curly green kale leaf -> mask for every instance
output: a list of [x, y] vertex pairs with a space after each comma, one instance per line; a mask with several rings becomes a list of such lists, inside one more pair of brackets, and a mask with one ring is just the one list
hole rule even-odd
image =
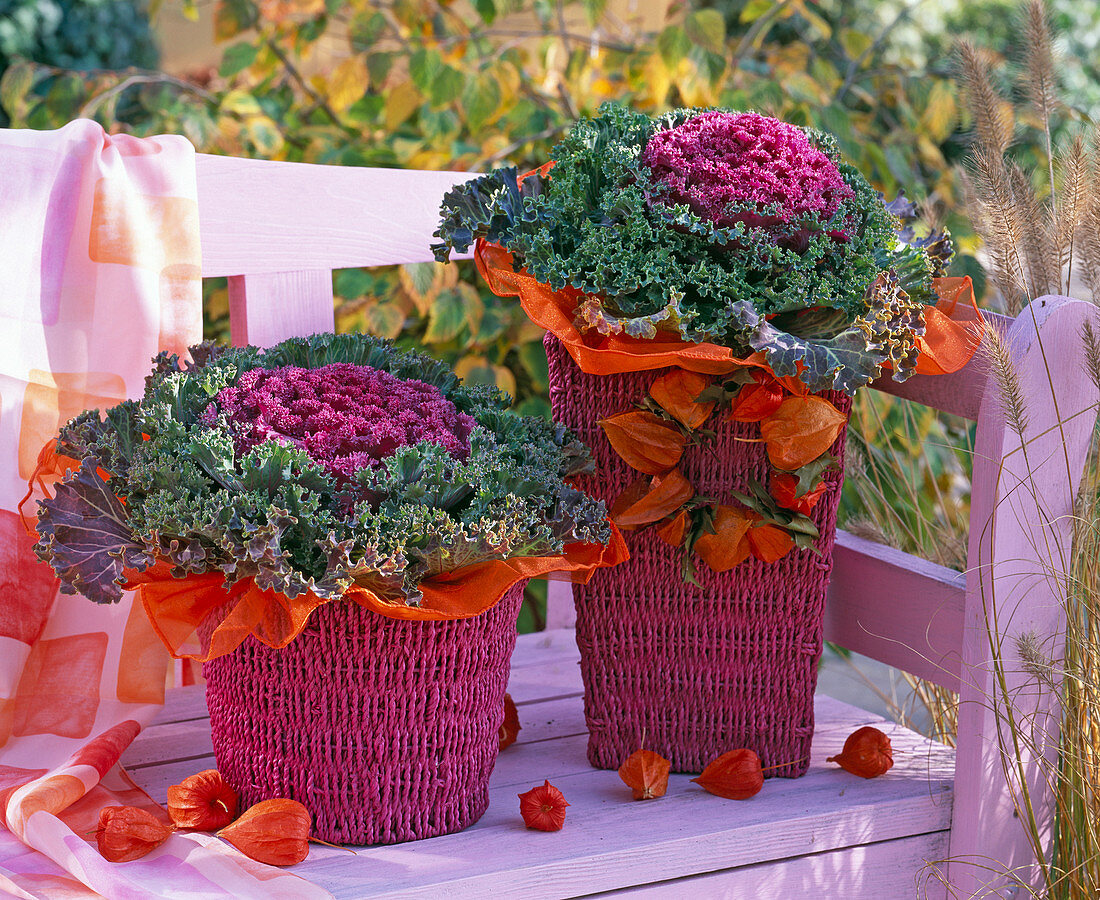
[[764, 353], [769, 366], [777, 376], [798, 376], [813, 392], [832, 389], [851, 393], [880, 377], [884, 363], [892, 364], [894, 381], [904, 381], [914, 373], [918, 354], [916, 337], [924, 333], [923, 305], [910, 299], [900, 288], [895, 272], [882, 272], [866, 291], [866, 311], [852, 322], [836, 310], [813, 310], [767, 320], [745, 302], [731, 304], [731, 314], [748, 346]]
[[[373, 338], [350, 334], [292, 339], [268, 350], [195, 348], [181, 370], [178, 357], [160, 356], [140, 402], [128, 401], [100, 416], [93, 412], [77, 417], [61, 432], [60, 450], [84, 461], [41, 510], [39, 552], [58, 571], [70, 591], [81, 590], [102, 603], [119, 598], [122, 568], [144, 569], [158, 560], [170, 562], [173, 576], [220, 572], [227, 587], [244, 579], [292, 598], [308, 591], [332, 600], [352, 586], [366, 587], [387, 598], [417, 602], [420, 580], [462, 565], [519, 554], [554, 555], [568, 542], [609, 539], [605, 507], [561, 481], [591, 465], [590, 455], [567, 429], [535, 417], [520, 417], [508, 411], [508, 401], [498, 391], [464, 386], [443, 363]], [[468, 458], [425, 439], [369, 463], [351, 481], [340, 481], [314, 456], [279, 432], [245, 449], [235, 441], [235, 425], [212, 399], [255, 369], [318, 368], [334, 362], [368, 366], [431, 385], [473, 421]], [[111, 471], [107, 482], [95, 474], [100, 467]]]
[[863, 311], [864, 291], [879, 272], [875, 250], [893, 246], [895, 221], [868, 182], [853, 168], [840, 161], [834, 140], [821, 133], [805, 130], [805, 138], [831, 161], [843, 182], [845, 196], [831, 213], [800, 214], [778, 227], [765, 213], [731, 222], [710, 221], [686, 203], [676, 202], [656, 181], [641, 155], [654, 134], [679, 127], [706, 110], [678, 110], [656, 119], [608, 103], [593, 119], [580, 121], [552, 153], [555, 164], [548, 180], [523, 201], [521, 217], [513, 195], [502, 187], [512, 174], [488, 178], [474, 205], [468, 195], [444, 200], [441, 260], [448, 245], [457, 247], [474, 235], [488, 237], [507, 248], [532, 276], [556, 290], [570, 286], [597, 299], [577, 311], [579, 326], [610, 333], [620, 330], [644, 338], [672, 328], [687, 340], [720, 342], [742, 352], [744, 324], [734, 318], [730, 303], [744, 300], [764, 316], [817, 307], [845, 310], [851, 320]]
[[545, 189], [546, 179], [536, 173], [530, 174], [519, 184], [517, 168], [509, 166], [457, 185], [444, 195], [442, 208], [444, 216], [435, 234], [442, 242], [431, 245], [432, 253], [439, 262], [447, 263], [451, 249], [465, 253], [478, 238], [505, 245], [517, 231], [532, 227], [539, 219], [535, 206], [527, 201], [540, 195]]
[[932, 279], [945, 276], [955, 253], [950, 233], [945, 229], [926, 228], [927, 233], [919, 238], [913, 225], [920, 222], [921, 214], [916, 204], [906, 198], [903, 192], [899, 192], [898, 197], [886, 205], [887, 210], [898, 219], [899, 225], [896, 231], [896, 245], [876, 249], [876, 264], [882, 269], [892, 269], [897, 272], [900, 286], [913, 300], [933, 306], [938, 300], [932, 285]]

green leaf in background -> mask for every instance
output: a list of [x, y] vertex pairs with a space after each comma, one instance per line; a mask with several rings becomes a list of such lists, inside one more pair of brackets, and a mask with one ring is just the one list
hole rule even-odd
[[685, 57], [691, 48], [691, 41], [684, 28], [678, 25], [668, 25], [657, 35], [657, 47], [661, 57], [666, 66], [672, 69]]
[[481, 17], [484, 22], [491, 25], [495, 20], [497, 16], [497, 8], [494, 0], [475, 0], [474, 5], [475, 10]]
[[219, 69], [219, 73], [222, 77], [230, 78], [252, 65], [258, 54], [259, 49], [256, 45], [248, 43], [238, 43], [227, 48], [224, 54]]
[[530, 375], [535, 386], [541, 394], [545, 394], [549, 388], [549, 378], [547, 356], [544, 348], [541, 342], [532, 342], [523, 345], [519, 352], [520, 359], [526, 372]]
[[424, 335], [424, 340], [429, 343], [438, 343], [451, 340], [456, 337], [466, 321], [466, 315], [461, 295], [453, 291], [447, 291], [439, 294], [432, 305], [429, 317], [428, 327]]
[[725, 22], [721, 13], [713, 9], [704, 9], [692, 13], [688, 16], [685, 24], [686, 34], [693, 43], [707, 51], [714, 53], [722, 53], [725, 49]]
[[354, 300], [365, 296], [370, 293], [375, 283], [375, 277], [370, 271], [360, 268], [336, 270], [334, 277], [334, 291], [339, 297], [349, 300]]
[[272, 156], [278, 153], [284, 144], [284, 139], [275, 122], [266, 116], [253, 116], [246, 121], [246, 131], [254, 147], [259, 154], [265, 156]]
[[400, 304], [391, 300], [381, 300], [368, 304], [362, 311], [365, 328], [368, 333], [393, 340], [399, 337], [405, 326], [407, 317]]
[[255, 4], [249, 0], [221, 0], [215, 7], [214, 17], [215, 37], [218, 41], [228, 40], [255, 26], [259, 20], [259, 14]]

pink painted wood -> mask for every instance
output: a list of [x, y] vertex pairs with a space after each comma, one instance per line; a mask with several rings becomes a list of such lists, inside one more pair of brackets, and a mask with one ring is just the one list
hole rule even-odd
[[231, 340], [234, 345], [272, 346], [289, 337], [334, 331], [335, 325], [332, 274], [331, 270], [308, 270], [304, 271], [254, 274], [231, 276], [228, 281], [230, 312]]
[[[839, 538], [825, 636], [852, 649], [961, 691], [959, 746], [950, 855], [1024, 866], [1032, 856], [1013, 809], [1019, 776], [989, 706], [1010, 700], [1032, 704], [1022, 708], [1049, 734], [1048, 754], [1057, 743], [1057, 722], [1049, 716], [1049, 700], [1022, 672], [1012, 642], [1016, 636], [1036, 632], [1056, 652], [1061, 637], [1058, 580], [1049, 576], [1049, 562], [1059, 568], [1067, 552], [1068, 513], [1095, 415], [1096, 396], [1082, 374], [1080, 325], [1096, 311], [1085, 303], [1046, 297], [1017, 321], [995, 320], [1007, 332], [1033, 413], [1024, 444], [1004, 424], [995, 386], [979, 360], [955, 376], [913, 379], [902, 386], [884, 379], [876, 388], [978, 421], [969, 566], [964, 591], [955, 573], [843, 533]], [[232, 339], [266, 345], [289, 336], [332, 328], [332, 268], [427, 261], [439, 200], [446, 188], [471, 176], [465, 174], [321, 167], [199, 156], [198, 167], [204, 275], [230, 275]], [[984, 620], [992, 615], [1004, 631], [1008, 668], [1000, 694]], [[988, 874], [959, 860], [949, 871], [958, 896], [969, 896]], [[1023, 753], [1022, 772], [1036, 790], [1037, 816], [1046, 827], [1052, 806], [1030, 757]], [[552, 587], [551, 621], [559, 626], [569, 622], [566, 588]], [[575, 665], [561, 676], [575, 679]]]
[[834, 569], [830, 583], [825, 622], [825, 639], [953, 690], [958, 690], [961, 659], [959, 641], [962, 629], [965, 595], [965, 577], [961, 574], [897, 550], [839, 531], [834, 549]]
[[[1097, 414], [1098, 391], [1088, 377], [1081, 334], [1085, 321], [1097, 322], [1097, 309], [1090, 304], [1058, 297], [1043, 297], [1033, 302], [1006, 330], [1028, 418], [1022, 435], [1007, 424], [1000, 387], [992, 377], [982, 396], [975, 452], [966, 596], [963, 631], [955, 810], [950, 851], [952, 885], [966, 898], [990, 882], [989, 864], [1012, 867], [1018, 879], [1038, 889], [1041, 879], [1024, 824], [1030, 818], [1040, 833], [1049, 837], [1054, 808], [1050, 777], [1056, 772], [1059, 725], [1055, 697], [1020, 658], [1016, 641], [1032, 638], [1055, 660], [1061, 658], [1074, 503]], [[1015, 745], [1005, 723], [1010, 715], [1032, 739]], [[1014, 879], [998, 879], [1007, 890]]]

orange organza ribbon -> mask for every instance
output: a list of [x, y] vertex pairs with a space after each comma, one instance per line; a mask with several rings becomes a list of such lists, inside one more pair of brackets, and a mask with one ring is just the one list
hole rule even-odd
[[[283, 648], [300, 634], [313, 610], [327, 602], [310, 592], [292, 599], [272, 590], [261, 591], [250, 578], [240, 581], [226, 590], [220, 572], [172, 578], [169, 563], [163, 562], [144, 572], [126, 571], [125, 589], [136, 589], [154, 629], [174, 657], [206, 661], [235, 650], [250, 634], [272, 648]], [[559, 572], [570, 580], [585, 584], [596, 569], [619, 564], [630, 557], [619, 530], [612, 524], [612, 536], [608, 545], [577, 543], [566, 545], [563, 555], [547, 557], [524, 557], [479, 563], [421, 581], [423, 599], [419, 607], [409, 607], [399, 601], [384, 599], [368, 589], [352, 586], [342, 597], [389, 618], [424, 621], [470, 618], [496, 605], [507, 590], [521, 580]], [[202, 631], [198, 653], [183, 650]]]
[[917, 374], [939, 375], [957, 372], [969, 362], [980, 345], [985, 328], [985, 322], [975, 302], [972, 279], [968, 276], [933, 278], [933, 287], [939, 299], [935, 307], [925, 307], [925, 334], [917, 340], [919, 353], [916, 369]]
[[49, 495], [49, 486], [65, 477], [69, 472], [79, 468], [81, 461], [56, 453], [56, 440], [51, 439], [45, 443], [38, 455], [35, 468], [28, 480], [28, 490], [19, 502], [17, 508], [24, 528], [31, 537], [38, 537], [35, 525], [36, 519], [24, 512], [24, 506], [33, 498], [40, 499]]
[[[758, 353], [743, 360], [736, 359], [730, 349], [709, 343], [692, 343], [664, 336], [649, 340], [620, 335], [601, 335], [592, 331], [582, 334], [575, 324], [575, 311], [582, 293], [572, 288], [556, 292], [523, 271], [514, 272], [512, 254], [498, 245], [479, 240], [475, 249], [475, 261], [482, 276], [497, 296], [516, 296], [530, 319], [559, 338], [580, 369], [589, 374], [603, 375], [650, 370], [674, 366], [704, 374], [727, 374], [744, 365], [762, 366]], [[936, 306], [925, 308], [926, 334], [917, 341], [921, 353], [916, 371], [923, 374], [945, 374], [957, 371], [968, 363], [980, 342], [983, 324], [975, 303], [970, 277], [934, 279], [933, 285], [940, 299]], [[973, 309], [968, 319], [955, 318], [965, 309]]]

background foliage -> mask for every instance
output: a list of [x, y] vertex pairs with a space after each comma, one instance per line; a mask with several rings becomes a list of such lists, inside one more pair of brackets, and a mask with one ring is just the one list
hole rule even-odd
[[[835, 133], [844, 152], [882, 191], [930, 198], [957, 232], [966, 235], [952, 163], [959, 155], [960, 109], [945, 65], [916, 68], [890, 41], [904, 17], [883, 23], [868, 13], [873, 3], [785, 0], [673, 3], [662, 26], [648, 32], [604, 0], [454, 0], [350, 0], [221, 0], [216, 7], [216, 31], [225, 51], [217, 74], [189, 81], [149, 72], [74, 74], [37, 63], [16, 63], [0, 80], [0, 104], [17, 125], [52, 128], [79, 113], [139, 134], [167, 131], [185, 134], [203, 151], [333, 164], [479, 170], [505, 160], [528, 167], [540, 163], [572, 120], [615, 98], [650, 113], [681, 105], [716, 105], [755, 109]], [[494, 381], [530, 412], [546, 409], [546, 370], [538, 333], [515, 306], [489, 295], [468, 263], [456, 271], [428, 265], [393, 270], [347, 271], [337, 274], [338, 325], [425, 345], [475, 381]], [[226, 300], [216, 293], [211, 297], [209, 331], [225, 332]]]

